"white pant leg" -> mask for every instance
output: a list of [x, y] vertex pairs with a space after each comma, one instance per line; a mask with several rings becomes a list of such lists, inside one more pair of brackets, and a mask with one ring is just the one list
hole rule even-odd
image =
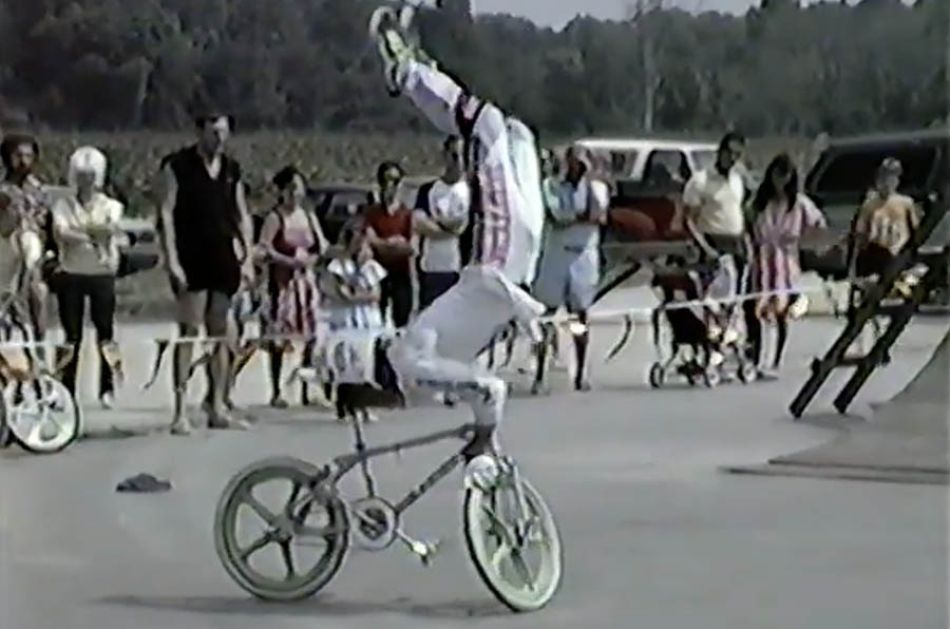
[[451, 134], [459, 134], [455, 113], [455, 109], [463, 90], [453, 79], [436, 69], [416, 61], [409, 61], [403, 91], [440, 131]]
[[475, 363], [476, 357], [491, 341], [497, 333], [513, 319], [537, 317], [543, 312], [543, 307], [517, 288], [506, 284], [506, 280], [494, 270], [471, 266], [464, 270], [458, 283], [437, 300], [406, 328], [390, 349], [389, 357], [400, 378], [407, 384], [458, 392], [472, 406], [477, 422], [494, 426], [502, 420], [508, 387], [502, 380]]

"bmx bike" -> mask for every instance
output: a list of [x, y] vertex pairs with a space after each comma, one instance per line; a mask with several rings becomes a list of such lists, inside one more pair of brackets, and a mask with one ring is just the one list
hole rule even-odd
[[0, 448], [15, 444], [34, 454], [50, 454], [62, 451], [75, 441], [80, 433], [82, 418], [80, 408], [71, 392], [54, 374], [71, 358], [72, 347], [55, 347], [55, 368], [51, 371], [43, 363], [23, 299], [13, 292], [7, 291], [0, 295]]
[[[291, 457], [270, 458], [249, 465], [230, 479], [217, 505], [214, 526], [215, 549], [228, 575], [245, 591], [258, 598], [273, 601], [296, 601], [312, 596], [324, 588], [341, 568], [352, 543], [370, 552], [384, 551], [398, 541], [428, 566], [439, 550], [439, 541], [421, 541], [408, 536], [401, 524], [402, 515], [435, 485], [461, 465], [467, 466], [462, 505], [462, 528], [468, 554], [481, 580], [499, 601], [514, 612], [538, 611], [552, 600], [561, 584], [563, 565], [561, 541], [555, 519], [542, 496], [524, 476], [515, 461], [492, 446], [491, 432], [486, 426], [471, 424], [380, 447], [367, 447], [360, 412], [351, 422], [355, 435], [355, 451], [336, 457], [322, 467]], [[395, 504], [378, 495], [369, 460], [450, 439], [466, 441], [462, 448], [443, 462], [427, 478]], [[366, 496], [352, 501], [341, 494], [337, 483], [355, 467], [361, 468]], [[365, 408], [396, 405], [393, 397], [367, 384], [353, 395], [362, 398], [353, 405]], [[270, 508], [254, 495], [255, 489], [273, 482], [284, 486], [279, 508]], [[296, 548], [316, 549], [314, 566], [304, 569], [297, 565]], [[249, 542], [240, 541], [244, 512], [257, 522], [258, 533], [248, 536]], [[268, 546], [280, 549], [270, 557], [276, 574], [266, 574], [267, 561], [254, 562]]]

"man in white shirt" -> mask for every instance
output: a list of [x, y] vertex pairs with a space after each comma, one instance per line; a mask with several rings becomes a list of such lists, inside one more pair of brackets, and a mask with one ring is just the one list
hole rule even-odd
[[[685, 227], [700, 247], [703, 257], [713, 261], [725, 255], [732, 256], [737, 276], [736, 295], [745, 292], [746, 286], [742, 279], [750, 254], [751, 245], [747, 237], [744, 208], [747, 191], [741, 167], [746, 145], [744, 136], [736, 132], [729, 132], [721, 140], [714, 166], [695, 172], [684, 187], [683, 201], [686, 211]], [[761, 334], [761, 324], [756, 314], [754, 299], [742, 302], [747, 336], [753, 338]]]
[[[609, 204], [609, 189], [606, 183], [594, 177], [591, 154], [584, 147], [574, 146], [567, 150], [565, 158], [567, 171], [564, 180], [549, 186], [545, 193], [548, 218], [548, 226], [534, 296], [552, 312], [563, 306], [580, 320], [574, 332], [576, 357], [575, 390], [589, 391], [589, 383], [586, 376], [586, 361], [588, 341], [587, 312], [593, 302], [599, 278], [600, 252], [600, 229], [606, 218]], [[542, 386], [549, 342], [543, 342], [537, 347], [538, 363], [532, 393], [539, 393]], [[546, 335], [557, 334], [553, 326], [546, 326]]]
[[463, 144], [458, 136], [450, 135], [443, 144], [444, 172], [440, 178], [420, 188], [413, 216], [413, 230], [419, 239], [418, 275], [419, 279], [419, 311], [424, 310], [458, 282], [461, 265], [460, 237], [468, 226], [471, 201], [470, 188], [464, 179]]
[[705, 254], [711, 257], [729, 253], [737, 256], [743, 253], [745, 226], [743, 207], [746, 195], [744, 180], [737, 167], [742, 159], [745, 148], [745, 138], [738, 133], [730, 132], [721, 140], [714, 166], [695, 172], [684, 187], [683, 200], [686, 210], [686, 227], [697, 241]]

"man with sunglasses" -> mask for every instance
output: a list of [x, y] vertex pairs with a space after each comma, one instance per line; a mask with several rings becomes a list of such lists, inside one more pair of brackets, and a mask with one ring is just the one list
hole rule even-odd
[[413, 309], [413, 290], [411, 268], [414, 251], [412, 244], [412, 211], [405, 204], [400, 193], [404, 174], [402, 169], [396, 162], [384, 162], [377, 168], [377, 183], [379, 187], [380, 200], [366, 209], [364, 216], [366, 237], [376, 259], [387, 272], [383, 281], [380, 307], [384, 315], [388, 312], [395, 327], [402, 328], [408, 323]]
[[411, 24], [412, 8], [404, 7], [398, 12], [386, 6], [374, 11], [369, 29], [383, 62], [388, 91], [393, 97], [404, 93], [442, 132], [460, 135], [467, 147], [467, 176], [472, 187], [473, 214], [476, 218], [474, 256], [462, 271], [459, 282], [426, 309], [394, 342], [388, 354], [400, 378], [418, 386], [427, 386], [458, 393], [472, 405], [477, 425], [483, 427], [469, 454], [472, 458], [491, 448], [495, 428], [503, 416], [508, 387], [504, 381], [476, 364], [476, 358], [512, 320], [528, 331], [534, 342], [542, 340], [538, 320], [545, 308], [519, 286], [532, 284], [539, 258], [544, 219], [538, 153], [533, 133], [522, 123], [505, 115], [498, 107], [477, 98], [429, 61], [407, 32]]

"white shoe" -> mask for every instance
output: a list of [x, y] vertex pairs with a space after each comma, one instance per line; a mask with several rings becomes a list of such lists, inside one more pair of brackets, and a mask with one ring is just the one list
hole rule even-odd
[[104, 393], [100, 398], [100, 402], [104, 410], [110, 410], [114, 408], [115, 403], [115, 399], [113, 393]]
[[375, 41], [384, 66], [384, 76], [388, 93], [393, 97], [400, 96], [402, 89], [402, 85], [405, 79], [407, 62], [413, 60], [413, 49], [404, 36], [401, 24], [401, 15], [390, 7], [380, 7], [375, 10], [370, 18], [369, 27], [370, 37]]

